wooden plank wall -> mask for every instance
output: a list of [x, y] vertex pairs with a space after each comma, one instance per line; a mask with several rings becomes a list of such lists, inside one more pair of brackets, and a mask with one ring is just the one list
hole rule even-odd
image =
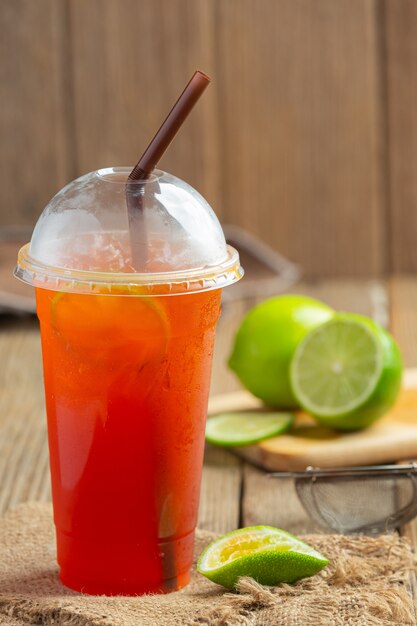
[[389, 146], [388, 161], [390, 174], [389, 183], [390, 224], [391, 236], [391, 252], [390, 267], [397, 272], [408, 272], [417, 270], [417, 247], [414, 235], [417, 231], [417, 3], [413, 0], [388, 0], [386, 4], [386, 14], [384, 22], [386, 29], [386, 59], [388, 90], [388, 136]]
[[188, 180], [204, 194], [224, 222], [242, 225], [303, 267], [305, 276], [382, 276], [392, 271], [411, 272], [417, 270], [417, 246], [413, 245], [417, 225], [417, 7], [413, 0], [172, 0], [3, 0], [0, 6], [0, 224], [33, 223], [49, 197], [66, 182], [86, 171], [114, 164], [133, 164], [194, 68], [199, 67], [213, 76], [213, 82], [160, 166]]

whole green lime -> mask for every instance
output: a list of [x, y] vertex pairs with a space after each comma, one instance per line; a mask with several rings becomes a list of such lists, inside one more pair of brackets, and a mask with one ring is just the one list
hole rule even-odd
[[307, 334], [297, 347], [290, 368], [290, 377], [293, 390], [301, 406], [323, 424], [339, 430], [354, 430], [367, 427], [387, 412], [393, 405], [400, 390], [403, 366], [399, 348], [392, 336], [379, 325], [367, 317], [349, 313], [341, 313], [335, 315], [332, 319]]
[[283, 295], [266, 300], [249, 311], [237, 332], [229, 362], [229, 366], [248, 390], [271, 407], [291, 409], [300, 406], [290, 386], [289, 372], [290, 362], [300, 341], [310, 330], [332, 318], [335, 313], [332, 309], [320, 301], [302, 295]]

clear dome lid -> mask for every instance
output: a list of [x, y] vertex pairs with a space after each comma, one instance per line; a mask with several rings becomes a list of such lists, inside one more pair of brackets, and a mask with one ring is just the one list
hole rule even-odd
[[157, 170], [145, 181], [127, 182], [131, 167], [102, 169], [87, 174], [70, 183], [54, 196], [45, 208], [34, 229], [30, 243], [21, 249], [15, 273], [17, 277], [30, 284], [48, 289], [86, 293], [112, 293], [122, 285], [143, 286], [147, 292], [166, 293], [185, 293], [224, 287], [240, 279], [243, 274], [237, 251], [227, 245], [218, 219], [206, 200], [191, 186], [171, 174]]

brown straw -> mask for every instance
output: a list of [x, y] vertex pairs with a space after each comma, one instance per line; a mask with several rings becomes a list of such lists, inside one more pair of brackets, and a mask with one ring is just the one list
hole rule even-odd
[[211, 80], [207, 75], [200, 71], [196, 71], [141, 157], [127, 179], [126, 188], [126, 196], [129, 225], [129, 231], [133, 265], [137, 271], [144, 271], [148, 260], [146, 224], [143, 210], [144, 206], [145, 184], [141, 185], [139, 181], [146, 181], [196, 103]]
[[134, 168], [130, 174], [127, 180], [146, 180], [149, 176], [172, 141], [178, 131], [211, 80], [207, 75], [200, 71], [196, 71], [173, 107]]

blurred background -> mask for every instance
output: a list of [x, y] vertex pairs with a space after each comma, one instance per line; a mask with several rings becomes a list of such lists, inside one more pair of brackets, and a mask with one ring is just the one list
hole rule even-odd
[[[194, 185], [210, 202], [223, 224], [237, 226], [285, 258], [258, 247], [258, 267], [241, 254], [247, 274], [244, 280], [224, 292], [234, 300], [223, 307], [214, 357], [212, 393], [216, 395], [239, 389], [239, 382], [226, 365], [233, 337], [246, 311], [257, 301], [286, 288], [321, 299], [337, 309], [367, 314], [391, 330], [398, 341], [407, 367], [417, 367], [417, 0], [0, 0], [0, 355], [0, 400], [4, 408], [0, 415], [0, 512], [22, 501], [50, 499], [39, 333], [35, 317], [5, 315], [3, 311], [34, 311], [33, 291], [11, 277], [19, 245], [27, 241], [30, 231], [48, 200], [69, 181], [93, 169], [115, 165], [134, 165], [195, 69], [202, 69], [213, 80], [159, 166]], [[244, 524], [275, 523], [294, 532], [306, 527], [300, 504], [281, 487], [278, 491], [259, 471], [223, 450], [212, 449], [206, 452], [200, 519], [201, 527], [223, 532]], [[295, 264], [300, 268], [304, 280], [295, 286]], [[274, 282], [274, 270], [287, 281]], [[410, 535], [417, 546], [416, 526]], [[15, 226], [28, 229], [21, 237]], [[283, 510], [292, 518], [282, 521]]]
[[417, 270], [417, 105], [417, 2], [411, 0], [159, 0], [2, 0], [0, 7], [1, 138], [0, 163], [0, 225], [33, 225], [49, 198], [68, 181], [89, 170], [112, 165], [133, 165], [196, 67], [212, 75], [211, 85], [161, 163], [161, 167], [185, 179], [203, 193], [224, 223], [240, 225], [301, 266], [305, 277], [380, 277], [395, 272], [407, 273]]

